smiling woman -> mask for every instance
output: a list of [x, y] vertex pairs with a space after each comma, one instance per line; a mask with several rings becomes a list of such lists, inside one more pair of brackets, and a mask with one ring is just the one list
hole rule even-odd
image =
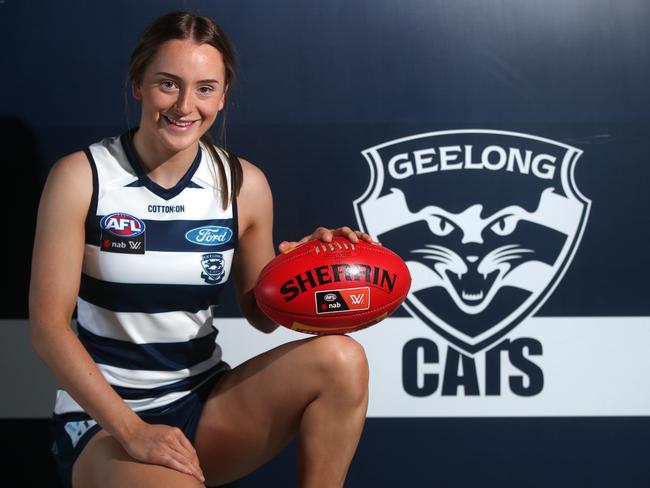
[[[212, 313], [227, 279], [233, 274], [241, 312], [258, 330], [269, 333], [277, 327], [258, 307], [252, 292], [260, 271], [275, 256], [272, 239], [273, 201], [265, 176], [256, 166], [213, 144], [207, 133], [224, 107], [235, 73], [233, 51], [221, 29], [211, 19], [177, 11], [157, 20], [143, 32], [128, 67], [134, 97], [141, 102], [140, 126], [117, 137], [107, 138], [57, 162], [50, 173], [39, 207], [30, 290], [30, 341], [64, 388], [57, 393], [52, 426], [55, 458], [65, 487], [167, 486], [190, 487], [225, 483], [247, 474], [282, 450], [295, 435], [299, 438], [299, 481], [301, 486], [342, 486], [364, 424], [368, 395], [368, 369], [363, 347], [346, 336], [312, 338], [282, 345], [233, 368], [223, 362]], [[373, 242], [368, 235], [343, 227], [332, 230], [320, 227], [299, 242], [315, 239], [331, 241], [336, 236]], [[76, 305], [78, 335], [68, 327]], [[283, 241], [278, 250], [285, 251], [298, 243]]]
[[206, 44], [198, 44], [191, 40], [171, 40], [162, 45], [146, 70], [140, 82], [134, 80], [132, 86], [134, 98], [143, 102], [140, 126], [134, 137], [134, 147], [151, 172], [155, 167], [150, 167], [152, 161], [167, 160], [170, 156], [179, 161], [187, 160], [187, 153], [194, 153], [196, 140], [203, 136], [213, 124], [219, 111], [223, 108], [226, 93], [225, 72], [221, 54], [211, 46]]
[[[141, 158], [146, 158], [149, 150], [150, 160], [157, 160], [167, 152], [180, 154], [197, 137], [203, 141], [219, 171], [219, 176], [224, 181], [226, 177], [221, 157], [217, 154], [208, 130], [215, 121], [218, 113], [224, 109], [226, 93], [236, 78], [235, 52], [225, 34], [217, 24], [204, 17], [192, 16], [177, 18], [168, 15], [157, 20], [142, 35], [132, 55], [129, 65], [129, 77], [134, 98], [142, 102], [140, 129], [134, 137], [134, 144]], [[237, 192], [241, 181], [241, 166], [237, 158], [226, 152]], [[161, 142], [155, 147], [147, 147], [143, 133], [153, 137], [157, 133]], [[226, 207], [228, 200], [228, 188], [222, 194], [222, 205]], [[162, 33], [168, 33], [168, 42], [161, 43]], [[154, 180], [157, 175], [149, 175]]]

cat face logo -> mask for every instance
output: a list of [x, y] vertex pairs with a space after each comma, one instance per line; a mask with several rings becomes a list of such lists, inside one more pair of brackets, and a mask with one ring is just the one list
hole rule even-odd
[[222, 253], [206, 253], [201, 256], [201, 264], [203, 271], [201, 274], [201, 278], [207, 283], [212, 284], [220, 283], [225, 274], [224, 259]]
[[590, 203], [575, 187], [574, 167], [582, 151], [562, 143], [526, 134], [488, 130], [459, 130], [420, 134], [383, 143], [362, 152], [370, 165], [371, 179], [368, 189], [354, 204], [359, 227], [377, 238], [406, 261], [412, 276], [412, 287], [404, 305], [407, 310], [457, 346], [472, 354], [488, 346], [536, 311], [551, 294], [567, 269], [577, 249], [588, 218]]

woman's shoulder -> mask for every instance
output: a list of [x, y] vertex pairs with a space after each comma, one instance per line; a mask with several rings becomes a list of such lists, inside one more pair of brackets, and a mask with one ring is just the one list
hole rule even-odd
[[[272, 218], [272, 210], [273, 206], [271, 190], [264, 172], [256, 165], [242, 158], [238, 158], [242, 167], [243, 182], [237, 198], [240, 218], [240, 229], [246, 229], [251, 225], [258, 221]], [[242, 230], [239, 231], [241, 236]]]
[[92, 192], [92, 170], [86, 155], [83, 151], [80, 151], [64, 156], [54, 163], [48, 175], [46, 186], [47, 193], [59, 196], [69, 193], [74, 194], [77, 199], [87, 200]]
[[245, 159], [238, 157], [242, 168], [243, 181], [242, 186], [242, 192], [247, 192], [245, 193], [264, 191], [269, 188], [267, 177], [263, 171], [256, 165]]
[[88, 177], [93, 175], [88, 158], [84, 151], [79, 151], [74, 153], [64, 156], [55, 162], [50, 171], [48, 179], [61, 179], [81, 182]]

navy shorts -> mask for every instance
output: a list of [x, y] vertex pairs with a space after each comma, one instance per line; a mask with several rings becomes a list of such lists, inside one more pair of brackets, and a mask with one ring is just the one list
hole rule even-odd
[[[54, 416], [50, 423], [51, 436], [53, 441], [51, 449], [62, 485], [66, 488], [72, 488], [72, 468], [79, 455], [90, 440], [101, 428], [98, 424], [85, 414], [74, 413]], [[226, 363], [222, 363], [223, 367], [198, 388], [194, 390], [189, 394], [170, 404], [149, 410], [136, 412], [145, 421], [152, 424], [163, 424], [177, 427], [181, 429], [190, 442], [194, 443], [198, 422], [205, 403], [213, 387], [223, 374], [230, 369]]]

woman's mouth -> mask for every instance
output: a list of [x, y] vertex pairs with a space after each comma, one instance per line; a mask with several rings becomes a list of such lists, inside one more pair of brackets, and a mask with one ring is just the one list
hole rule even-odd
[[197, 120], [183, 120], [175, 119], [166, 115], [162, 115], [163, 119], [167, 122], [168, 127], [172, 128], [174, 130], [184, 131], [187, 130], [198, 122]]

